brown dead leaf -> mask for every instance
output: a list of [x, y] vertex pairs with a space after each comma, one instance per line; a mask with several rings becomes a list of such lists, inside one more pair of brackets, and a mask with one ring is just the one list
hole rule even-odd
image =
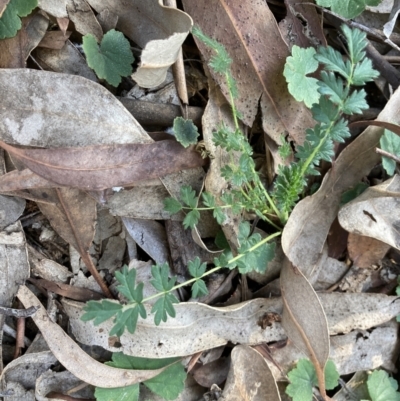
[[400, 224], [399, 215], [400, 177], [396, 175], [392, 178], [384, 183], [367, 189], [358, 197], [351, 202], [343, 206], [339, 213], [339, 221], [343, 228], [350, 232], [374, 238], [400, 250], [400, 237], [399, 228]]
[[0, 68], [24, 68], [26, 65], [26, 61], [33, 49], [39, 44], [46, 32], [49, 22], [48, 18], [38, 13], [34, 13], [22, 19], [22, 26], [21, 28], [14, 37], [0, 40]]
[[231, 355], [231, 366], [223, 393], [224, 399], [231, 401], [263, 401], [267, 400], [274, 401], [279, 401], [281, 400], [277, 385], [270, 369], [263, 357], [256, 351], [249, 346], [239, 345], [234, 348]]
[[45, 149], [19, 149], [6, 144], [0, 140], [0, 145], [27, 167], [44, 178], [61, 185], [88, 190], [100, 190], [114, 187], [131, 185], [138, 181], [153, 179], [186, 169], [202, 166], [207, 163], [193, 147], [186, 149], [173, 139], [146, 144], [107, 145], [90, 147]]
[[1, 176], [0, 177], [0, 193], [18, 191], [27, 189], [48, 188], [55, 188], [61, 186], [45, 179], [28, 169], [25, 169], [20, 171], [14, 170]]
[[[206, 5], [202, 1], [183, 0], [184, 9], [188, 12], [203, 32], [225, 46], [233, 61], [231, 70], [238, 87], [238, 96], [235, 102], [245, 124], [251, 126], [258, 111], [259, 103], [261, 104], [264, 131], [278, 143], [281, 133], [288, 133], [295, 142], [302, 142], [305, 134], [305, 129], [313, 125], [311, 114], [302, 103], [297, 102], [289, 94], [283, 72], [284, 65], [286, 58], [289, 54], [288, 46], [282, 38], [276, 21], [266, 2], [254, 0], [244, 2], [240, 0], [229, 1], [223, 0], [209, 0]], [[225, 81], [222, 75], [211, 71], [213, 78], [220, 86], [225, 96], [229, 99], [229, 92]], [[196, 39], [197, 44], [205, 60], [209, 62], [213, 52], [202, 43]]]
[[151, 139], [133, 117], [109, 91], [100, 85], [78, 76], [26, 69], [0, 69], [0, 93], [8, 93], [0, 98], [0, 136], [2, 140], [14, 144], [47, 147], [79, 146], [118, 143], [152, 143]]
[[114, 368], [101, 363], [92, 358], [81, 349], [62, 329], [58, 324], [53, 322], [40, 302], [32, 292], [25, 286], [20, 286], [17, 295], [20, 300], [26, 308], [33, 306], [41, 306], [32, 318], [44, 337], [50, 349], [54, 355], [63, 366], [73, 374], [85, 382], [95, 386], [106, 388], [124, 387], [147, 380], [160, 374], [164, 369], [152, 370], [134, 370]]
[[45, 35], [38, 45], [38, 47], [39, 47], [58, 50], [62, 49], [64, 47], [72, 32], [70, 31], [65, 33], [61, 31], [47, 31]]
[[154, 87], [160, 84], [165, 80], [167, 69], [176, 61], [182, 44], [191, 29], [192, 23], [192, 19], [185, 13], [179, 10], [165, 7], [157, 0], [150, 0], [146, 1], [138, 0], [131, 0], [122, 2], [118, 0], [88, 0], [88, 3], [99, 13], [107, 9], [114, 14], [118, 16], [117, 28], [142, 48], [141, 62], [137, 70], [131, 77], [142, 87], [149, 88]]
[[[383, 132], [382, 128], [370, 126], [362, 134], [342, 151], [332, 168], [324, 178], [320, 188], [315, 194], [304, 199], [296, 205], [284, 229], [282, 237], [282, 245], [286, 255], [292, 263], [298, 267], [309, 280], [313, 281], [318, 274], [318, 270], [323, 267], [319, 263], [330, 227], [337, 215], [342, 193], [358, 184], [364, 176], [368, 175], [372, 168], [380, 162], [380, 155], [375, 154], [375, 149], [379, 144], [379, 140]], [[396, 91], [391, 97], [384, 109], [379, 115], [379, 120], [400, 123], [400, 91]]]
[[327, 319], [324, 310], [318, 297], [311, 285], [298, 268], [295, 266], [286, 258], [281, 271], [280, 281], [283, 305], [282, 324], [290, 340], [300, 349], [304, 352], [314, 365], [316, 372], [320, 391], [322, 396], [325, 397], [325, 381], [324, 368], [329, 356], [329, 335]]
[[367, 268], [372, 267], [372, 265], [380, 263], [383, 258], [386, 254], [390, 248], [390, 246], [381, 241], [377, 240], [373, 238], [360, 235], [352, 233], [350, 233], [348, 239], [348, 248], [349, 256], [355, 265], [361, 268]]

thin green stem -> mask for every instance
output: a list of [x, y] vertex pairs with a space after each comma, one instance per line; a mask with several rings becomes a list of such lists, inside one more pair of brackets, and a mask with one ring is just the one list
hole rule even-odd
[[[142, 303], [148, 302], [150, 300], [157, 298], [165, 293], [169, 293], [193, 283], [200, 279], [201, 279], [209, 275], [214, 273], [222, 268], [226, 267], [228, 266], [217, 266], [212, 269], [206, 272], [200, 277], [191, 279], [180, 284], [176, 285], [169, 290], [164, 292], [155, 294], [142, 300]], [[279, 231], [265, 238], [250, 248], [249, 248], [247, 252], [242, 254], [239, 254], [228, 261], [227, 264], [228, 265], [238, 260], [247, 254], [255, 250], [264, 244], [277, 237], [281, 235], [282, 231]]]

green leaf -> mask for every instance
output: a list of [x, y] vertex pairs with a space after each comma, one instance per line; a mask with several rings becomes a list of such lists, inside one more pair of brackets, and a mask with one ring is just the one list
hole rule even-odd
[[175, 117], [173, 124], [173, 128], [177, 141], [183, 145], [186, 148], [191, 145], [197, 144], [197, 139], [199, 135], [197, 127], [194, 124], [192, 120], [187, 120], [181, 117]]
[[191, 292], [192, 290], [192, 297], [195, 298], [208, 294], [208, 290], [204, 281], [205, 280], [199, 279], [192, 285]]
[[291, 155], [292, 151], [290, 144], [286, 139], [284, 135], [281, 135], [280, 138], [281, 144], [278, 148], [278, 151], [281, 158], [285, 159], [289, 157]]
[[171, 197], [164, 199], [164, 210], [165, 210], [173, 214], [177, 213], [182, 210], [182, 206], [181, 203], [177, 200]]
[[379, 4], [382, 0], [317, 0], [317, 4], [323, 7], [330, 7], [332, 12], [336, 13], [345, 18], [350, 19], [354, 18], [360, 14], [365, 10], [366, 6], [375, 6]]
[[381, 370], [376, 370], [368, 377], [367, 384], [368, 390], [372, 401], [400, 401], [400, 393], [397, 392], [397, 386], [393, 386], [393, 382], [385, 371]]
[[179, 303], [179, 301], [174, 294], [166, 293], [162, 296], [161, 296], [153, 306], [152, 313], [155, 313], [154, 320], [155, 324], [158, 326], [162, 321], [166, 322], [168, 315], [175, 318], [176, 313], [175, 309], [173, 305], [175, 303]]
[[114, 325], [110, 331], [109, 336], [117, 335], [115, 336], [121, 336], [126, 328], [132, 334], [135, 332], [139, 315], [146, 319], [147, 315], [143, 305], [135, 304], [137, 305], [130, 305], [128, 309], [123, 310], [119, 311], [114, 320]]
[[[396, 156], [400, 156], [400, 137], [394, 133], [386, 129], [385, 129], [383, 134], [380, 139], [380, 145], [381, 149], [387, 152]], [[391, 176], [394, 175], [395, 170], [396, 166], [396, 162], [394, 160], [384, 156], [382, 156], [382, 164], [387, 174]]]
[[206, 270], [207, 266], [206, 262], [202, 263], [199, 257], [196, 257], [193, 261], [189, 261], [188, 264], [188, 268], [190, 275], [194, 278], [198, 278], [202, 277]]
[[350, 189], [342, 194], [341, 199], [340, 206], [342, 206], [356, 198], [362, 193], [369, 187], [366, 183], [360, 182], [354, 187]]
[[226, 216], [221, 207], [216, 207], [213, 212], [213, 215], [219, 225], [223, 224], [226, 218]]
[[20, 17], [24, 17], [28, 15], [36, 8], [38, 4], [38, 0], [10, 0], [5, 9], [0, 19], [0, 39], [9, 38], [14, 37], [22, 26], [21, 23]]
[[118, 291], [126, 297], [129, 301], [134, 302], [141, 303], [143, 298], [143, 285], [139, 284], [136, 288], [136, 270], [134, 269], [128, 270], [128, 266], [124, 265], [121, 272], [116, 270], [115, 274], [115, 278], [122, 284], [116, 287]]
[[192, 208], [196, 208], [197, 206], [198, 201], [198, 197], [196, 197], [196, 193], [194, 189], [190, 186], [186, 185], [181, 187], [180, 191], [181, 199], [188, 207]]
[[216, 205], [215, 201], [215, 197], [211, 194], [207, 192], [203, 192], [202, 195], [203, 202], [206, 207], [214, 208]]
[[123, 387], [111, 388], [104, 388], [96, 387], [94, 395], [95, 395], [97, 401], [138, 401], [139, 399], [139, 383], [132, 385]]
[[94, 320], [94, 325], [97, 325], [109, 319], [114, 316], [122, 309], [122, 305], [116, 301], [102, 300], [101, 302], [95, 301], [91, 301], [87, 302], [83, 308], [84, 313], [81, 317], [81, 320], [85, 321]]
[[150, 281], [156, 290], [160, 292], [170, 291], [173, 286], [175, 285], [176, 277], [169, 279], [169, 266], [166, 262], [161, 265], [156, 264], [151, 267], [151, 272], [153, 279]]
[[311, 362], [307, 359], [302, 359], [298, 361], [298, 362], [296, 367], [288, 373], [288, 377], [290, 382], [286, 389], [286, 394], [292, 397], [293, 401], [312, 401], [312, 387], [316, 386], [318, 382], [316, 375], [315, 369]]
[[316, 56], [315, 54], [315, 59], [324, 64], [325, 64], [325, 69], [329, 71], [338, 72], [344, 79], [349, 79], [351, 72], [351, 65], [350, 61], [344, 61], [341, 53], [332, 48], [333, 47], [327, 46], [329, 47], [319, 47]]
[[[166, 366], [172, 364], [161, 373], [155, 377], [144, 382], [144, 383], [151, 391], [167, 400], [172, 400], [176, 399], [184, 387], [184, 382], [186, 378], [186, 374], [183, 366], [180, 362], [175, 363], [179, 358], [152, 359], [135, 357], [129, 356], [122, 353], [113, 353], [111, 362], [106, 362], [107, 365], [117, 368], [125, 369], [146, 370], [158, 369]], [[96, 387], [95, 394], [97, 401], [137, 401], [139, 394], [139, 383], [135, 385], [111, 389], [101, 388]]]
[[337, 105], [342, 105], [342, 103], [346, 98], [348, 94], [348, 90], [344, 88], [343, 80], [331, 72], [321, 71], [321, 78], [322, 80], [318, 82], [319, 88], [319, 92], [323, 95], [329, 96], [330, 101]]
[[92, 68], [100, 79], [104, 79], [110, 84], [116, 87], [121, 81], [121, 77], [129, 76], [132, 72], [132, 65], [134, 58], [130, 49], [130, 43], [121, 32], [118, 32], [113, 29], [108, 32], [104, 35], [99, 47], [97, 43], [96, 39], [92, 34], [88, 34], [83, 37], [83, 44], [82, 46], [86, 56], [89, 67]]
[[366, 97], [366, 93], [364, 89], [362, 89], [358, 91], [353, 91], [345, 100], [343, 103], [343, 111], [344, 113], [349, 115], [356, 114], [361, 114], [363, 109], [364, 110], [365, 110], [369, 108], [369, 107], [365, 99]]
[[363, 85], [367, 82], [371, 81], [379, 76], [379, 72], [378, 71], [373, 69], [372, 63], [370, 59], [366, 58], [363, 60], [355, 66], [354, 72], [353, 74], [353, 78], [351, 82], [352, 85]]
[[183, 221], [183, 225], [185, 229], [191, 228], [193, 229], [197, 224], [200, 218], [200, 212], [197, 210], [192, 210], [186, 215]]
[[317, 80], [314, 78], [305, 76], [308, 74], [315, 72], [318, 67], [318, 63], [314, 56], [316, 52], [314, 48], [310, 48], [304, 49], [294, 45], [292, 49], [292, 56], [287, 57], [283, 73], [288, 83], [288, 88], [291, 95], [298, 101], [303, 101], [309, 109], [313, 104], [318, 102], [320, 96], [318, 89]]
[[339, 372], [337, 370], [336, 366], [332, 360], [328, 360], [325, 366], [324, 372], [325, 374], [325, 385], [327, 390], [333, 390], [336, 386], [337, 388], [338, 384], [340, 376]]

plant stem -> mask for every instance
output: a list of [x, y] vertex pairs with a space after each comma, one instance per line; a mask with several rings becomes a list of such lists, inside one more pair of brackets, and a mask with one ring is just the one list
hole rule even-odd
[[[227, 266], [228, 265], [238, 260], [248, 253], [252, 252], [262, 245], [275, 238], [281, 235], [281, 230], [265, 238], [250, 248], [248, 250], [246, 253], [240, 254], [234, 257], [227, 262]], [[191, 279], [180, 284], [176, 285], [169, 290], [165, 292], [166, 293], [172, 292], [178, 289], [193, 283], [200, 279], [201, 279], [217, 271], [226, 266], [217, 266], [212, 269], [206, 272], [200, 277]], [[143, 299], [142, 303], [148, 302], [148, 301], [159, 297], [165, 293], [163, 292], [162, 293], [158, 293], [144, 299]]]

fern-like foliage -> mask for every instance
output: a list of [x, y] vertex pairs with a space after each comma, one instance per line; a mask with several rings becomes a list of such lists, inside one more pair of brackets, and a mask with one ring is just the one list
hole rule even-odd
[[[361, 86], [377, 77], [379, 73], [373, 69], [371, 61], [366, 58], [365, 48], [367, 44], [366, 34], [357, 29], [351, 29], [343, 24], [342, 31], [347, 42], [349, 57], [345, 61], [339, 52], [330, 47], [320, 47], [314, 56], [315, 60], [322, 64], [324, 69], [321, 74], [318, 82], [319, 102], [311, 107], [313, 118], [318, 122], [313, 129], [307, 130], [305, 142], [297, 147], [295, 156], [297, 160], [288, 166], [280, 167], [278, 176], [275, 185], [273, 197], [282, 213], [287, 217], [298, 200], [307, 183], [306, 177], [310, 175], [319, 175], [318, 166], [321, 160], [331, 161], [334, 155], [334, 142], [344, 142], [350, 135], [344, 115], [358, 114], [368, 108], [365, 91], [351, 88], [355, 86]], [[302, 52], [307, 53], [308, 49], [302, 49], [295, 47], [295, 51], [298, 56], [297, 60], [303, 60], [300, 56]], [[296, 68], [301, 72], [307, 71], [301, 64]], [[297, 74], [295, 66], [292, 60], [291, 69]]]

